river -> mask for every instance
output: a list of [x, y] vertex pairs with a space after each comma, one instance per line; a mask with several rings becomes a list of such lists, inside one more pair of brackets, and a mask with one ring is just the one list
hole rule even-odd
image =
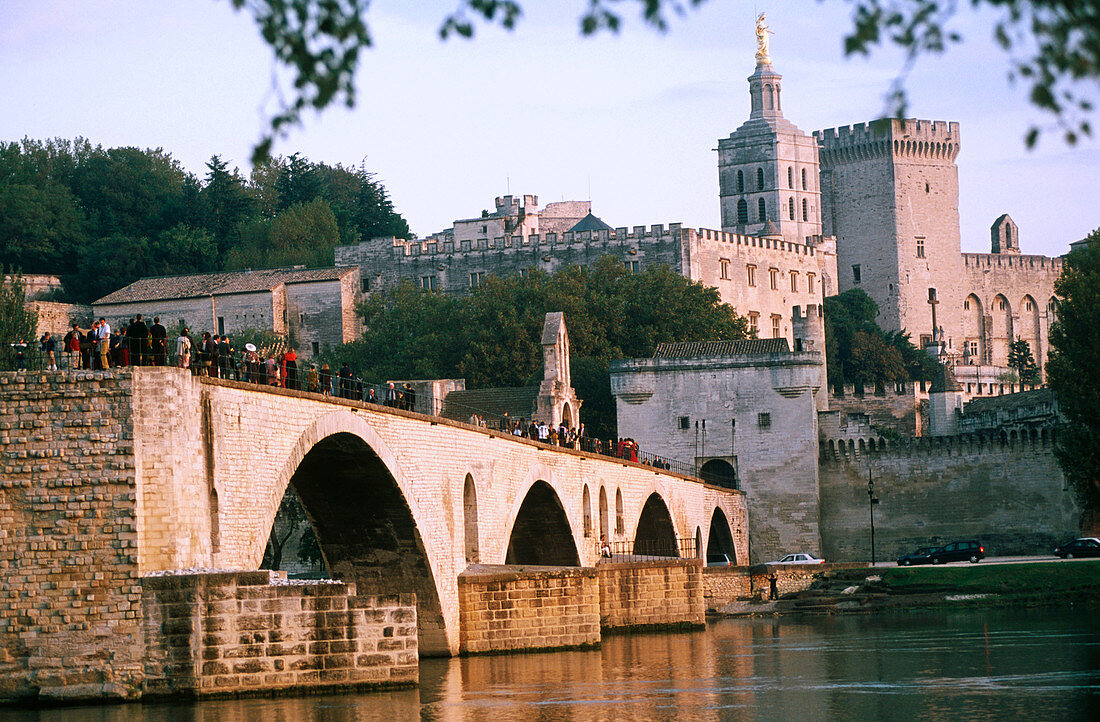
[[799, 720], [1100, 720], [1100, 622], [1095, 608], [937, 611], [901, 614], [798, 618], [734, 619], [711, 622], [705, 631], [608, 636], [599, 650], [422, 660], [420, 688], [380, 693], [105, 706], [0, 712], [0, 718], [13, 720], [132, 722], [161, 719], [275, 722], [369, 720], [578, 720]]

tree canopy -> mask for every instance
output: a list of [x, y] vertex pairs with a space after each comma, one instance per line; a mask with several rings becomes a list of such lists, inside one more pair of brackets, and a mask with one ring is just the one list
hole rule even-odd
[[655, 266], [633, 275], [620, 260], [607, 255], [591, 266], [570, 266], [551, 274], [534, 270], [524, 276], [489, 276], [468, 296], [425, 291], [406, 282], [389, 291], [373, 294], [359, 308], [366, 331], [359, 340], [328, 351], [325, 357], [337, 365], [346, 361], [353, 370], [372, 383], [395, 378], [465, 378], [468, 388], [536, 385], [542, 373], [541, 331], [546, 312], [563, 311], [570, 338], [574, 387], [585, 402], [584, 415], [590, 434], [613, 435], [616, 423], [609, 384], [608, 361], [619, 358], [651, 356], [660, 342], [735, 339], [749, 336], [748, 322], [721, 301], [718, 290], [686, 279], [665, 266]]
[[34, 347], [36, 343], [37, 316], [34, 310], [25, 305], [25, 285], [21, 276], [17, 273], [0, 274], [0, 341], [3, 345], [0, 349], [0, 358], [4, 362], [3, 370], [11, 370], [14, 353], [12, 344], [24, 341]]
[[[1094, 104], [1088, 96], [1100, 81], [1100, 0], [971, 0], [971, 5], [998, 13], [990, 34], [1012, 60], [1011, 78], [1029, 85], [1029, 101], [1056, 118], [1068, 143], [1073, 144], [1079, 135], [1091, 135], [1090, 115]], [[275, 139], [300, 122], [302, 113], [307, 107], [320, 111], [338, 101], [351, 108], [356, 102], [355, 76], [361, 52], [373, 44], [366, 22], [368, 0], [229, 0], [235, 9], [249, 11], [278, 62], [291, 71], [291, 88], [253, 150], [253, 163], [267, 159]], [[906, 114], [905, 76], [920, 56], [941, 52], [964, 38], [951, 27], [959, 5], [953, 0], [847, 0], [852, 6], [853, 29], [843, 40], [845, 55], [867, 54], [884, 42], [902, 49], [907, 65], [891, 87], [889, 112], [900, 117]], [[645, 24], [662, 32], [669, 28], [669, 15], [682, 15], [706, 0], [587, 0], [580, 5], [579, 29], [582, 35], [620, 31], [625, 6], [636, 8]], [[473, 38], [478, 21], [513, 29], [522, 16], [521, 0], [456, 0], [456, 9], [442, 17], [439, 36]], [[1033, 127], [1027, 135], [1027, 145], [1034, 145], [1040, 131]]]
[[380, 235], [409, 236], [406, 221], [395, 211], [384, 187], [367, 169], [314, 163], [299, 154], [271, 159], [245, 179], [218, 155], [211, 156], [204, 179], [190, 174], [164, 149], [104, 148], [79, 138], [41, 141], [0, 142], [0, 264], [26, 272], [62, 275], [69, 300], [90, 302], [143, 276], [180, 274], [235, 268], [333, 264], [333, 247]]
[[936, 362], [910, 342], [908, 333], [898, 331], [885, 332], [875, 322], [878, 312], [877, 304], [862, 289], [851, 289], [838, 295], [824, 298], [824, 311], [828, 380], [833, 388], [847, 384], [868, 385], [881, 388], [887, 384], [911, 380], [930, 380], [936, 369]]
[[1086, 246], [1075, 249], [1065, 257], [1062, 273], [1055, 285], [1055, 292], [1062, 300], [1057, 307], [1057, 319], [1050, 329], [1051, 350], [1046, 368], [1049, 386], [1054, 390], [1060, 410], [1066, 420], [1059, 430], [1056, 456], [1067, 480], [1075, 490], [1085, 509], [1094, 512], [1100, 509], [1100, 412], [1100, 379], [1096, 372], [1096, 359], [1100, 358], [1100, 337], [1096, 330], [1100, 325], [1100, 228], [1088, 235]]

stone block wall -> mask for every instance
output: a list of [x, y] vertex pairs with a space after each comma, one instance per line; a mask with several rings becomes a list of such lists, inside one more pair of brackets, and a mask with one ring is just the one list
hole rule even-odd
[[751, 597], [753, 591], [752, 580], [747, 567], [708, 567], [703, 570], [702, 576], [704, 604], [707, 609], [714, 609], [723, 606], [736, 599]]
[[269, 571], [148, 576], [142, 579], [146, 659], [145, 696], [216, 696], [300, 689], [411, 686], [418, 682], [416, 610], [414, 595], [357, 596], [355, 585], [336, 582], [286, 583]]
[[465, 572], [459, 576], [460, 649], [462, 653], [478, 653], [594, 646], [600, 644], [601, 606], [600, 583], [594, 568], [549, 568], [537, 570], [486, 572]]
[[134, 697], [139, 693], [142, 668], [141, 590], [138, 566], [134, 448], [131, 428], [132, 396], [128, 372], [109, 375], [79, 371], [0, 374], [0, 700], [60, 701]]
[[600, 623], [603, 629], [626, 629], [703, 626], [705, 622], [705, 612], [702, 577], [702, 561], [697, 558], [673, 561], [652, 561], [621, 563], [600, 563], [597, 567], [599, 583], [600, 611]]
[[955, 540], [976, 539], [985, 544], [987, 555], [1049, 554], [1055, 545], [1078, 535], [1081, 513], [1055, 459], [1050, 437], [1001, 439], [979, 435], [914, 439], [883, 450], [823, 459], [820, 466], [821, 522], [824, 558], [829, 561], [869, 560], [870, 556], [869, 519], [867, 484], [869, 466], [880, 503], [875, 506], [876, 559], [891, 559], [921, 546], [945, 544]]

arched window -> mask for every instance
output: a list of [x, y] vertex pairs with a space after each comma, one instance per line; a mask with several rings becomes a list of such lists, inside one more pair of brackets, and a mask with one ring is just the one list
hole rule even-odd
[[807, 190], [807, 175], [806, 170], [804, 167], [801, 171], [801, 186], [803, 190]]
[[747, 201], [744, 199], [739, 199], [737, 207], [737, 223], [743, 225], [749, 222]]
[[760, 198], [758, 201], [758, 218], [759, 222], [767, 222], [767, 216], [766, 203], [764, 198]]
[[807, 199], [803, 198], [802, 201], [802, 221], [808, 221], [808, 204]]
[[624, 510], [622, 494], [620, 489], [616, 489], [616, 498], [615, 502], [616, 516], [615, 532], [617, 535], [621, 535], [625, 533], [624, 514]]
[[593, 527], [592, 523], [591, 502], [589, 489], [586, 484], [583, 489], [582, 497], [583, 511], [582, 509], [583, 519], [583, 532], [585, 537], [592, 536]]
[[788, 188], [793, 190], [793, 168], [788, 166], [787, 172]]
[[764, 190], [765, 186], [764, 176], [764, 172], [762, 167], [757, 169], [757, 182], [758, 190]]
[[738, 193], [743, 193], [745, 189], [744, 174], [742, 170], [738, 170], [737, 175], [737, 189]]
[[788, 201], [789, 220], [794, 220], [795, 216], [795, 209], [794, 202], [793, 198], [789, 198]]

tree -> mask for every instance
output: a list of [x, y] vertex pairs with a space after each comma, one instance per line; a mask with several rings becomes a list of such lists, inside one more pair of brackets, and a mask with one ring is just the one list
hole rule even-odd
[[1032, 385], [1039, 383], [1040, 377], [1039, 369], [1034, 360], [1028, 341], [1019, 337], [1009, 345], [1008, 366], [1015, 370], [1020, 383]]
[[284, 557], [290, 542], [298, 534], [298, 545], [292, 548], [296, 551], [295, 561], [316, 566], [324, 561], [312, 524], [300, 499], [292, 487], [288, 487], [275, 516], [260, 568], [276, 570], [283, 569]]
[[870, 383], [880, 390], [885, 384], [910, 380], [930, 380], [938, 369], [937, 363], [923, 351], [912, 344], [908, 333], [903, 331], [885, 332], [875, 322], [878, 312], [877, 304], [862, 289], [851, 289], [838, 295], [824, 298], [824, 313], [828, 383], [835, 387], [848, 383], [865, 384]]
[[229, 171], [228, 166], [218, 155], [213, 155], [206, 165], [208, 171], [205, 184], [199, 194], [199, 214], [202, 224], [214, 237], [219, 255], [223, 256], [239, 239], [239, 226], [251, 216], [256, 205], [237, 170]]
[[[3, 354], [5, 361], [9, 361], [8, 356], [12, 349], [12, 344], [24, 341], [28, 343], [30, 348], [35, 348], [37, 327], [37, 314], [32, 308], [28, 308], [25, 302], [25, 285], [21, 274], [16, 271], [0, 275], [0, 341], [3, 345]], [[6, 368], [14, 368], [9, 364], [5, 364]]]
[[1056, 456], [1067, 480], [1075, 490], [1084, 510], [1094, 513], [1100, 512], [1100, 412], [1100, 379], [1096, 372], [1096, 359], [1100, 357], [1100, 336], [1095, 332], [1100, 325], [1100, 228], [1088, 235], [1085, 245], [1074, 250], [1065, 257], [1062, 273], [1055, 285], [1055, 291], [1062, 300], [1057, 309], [1057, 319], [1050, 331], [1051, 349], [1047, 366], [1048, 383], [1053, 390], [1065, 422], [1059, 429]]
[[[253, 149], [253, 164], [268, 158], [274, 139], [285, 135], [290, 127], [299, 124], [305, 108], [321, 111], [339, 101], [352, 108], [356, 100], [355, 79], [360, 53], [373, 43], [366, 24], [367, 0], [229, 0], [236, 9], [248, 9], [278, 61], [290, 70], [293, 90]], [[1029, 100], [1037, 107], [1053, 114], [1063, 129], [1065, 140], [1072, 145], [1079, 135], [1092, 135], [1088, 117], [1094, 105], [1079, 89], [1100, 82], [1100, 0], [971, 0], [972, 5], [1002, 13], [992, 30], [995, 41], [1014, 58], [1010, 78], [1030, 85]], [[907, 63], [891, 88], [889, 113], [901, 117], [906, 111], [905, 77], [921, 55], [941, 52], [963, 38], [950, 27], [958, 4], [952, 0], [848, 0], [853, 6], [853, 30], [844, 40], [845, 55], [867, 54], [884, 40], [902, 49]], [[439, 35], [472, 38], [477, 20], [512, 29], [523, 14], [520, 0], [457, 0], [458, 8], [443, 18]], [[579, 20], [583, 36], [620, 30], [622, 0], [587, 0]], [[705, 0], [634, 0], [646, 24], [660, 31], [668, 30], [668, 13], [682, 14]], [[1027, 135], [1028, 147], [1034, 144], [1040, 131], [1033, 127]]]

